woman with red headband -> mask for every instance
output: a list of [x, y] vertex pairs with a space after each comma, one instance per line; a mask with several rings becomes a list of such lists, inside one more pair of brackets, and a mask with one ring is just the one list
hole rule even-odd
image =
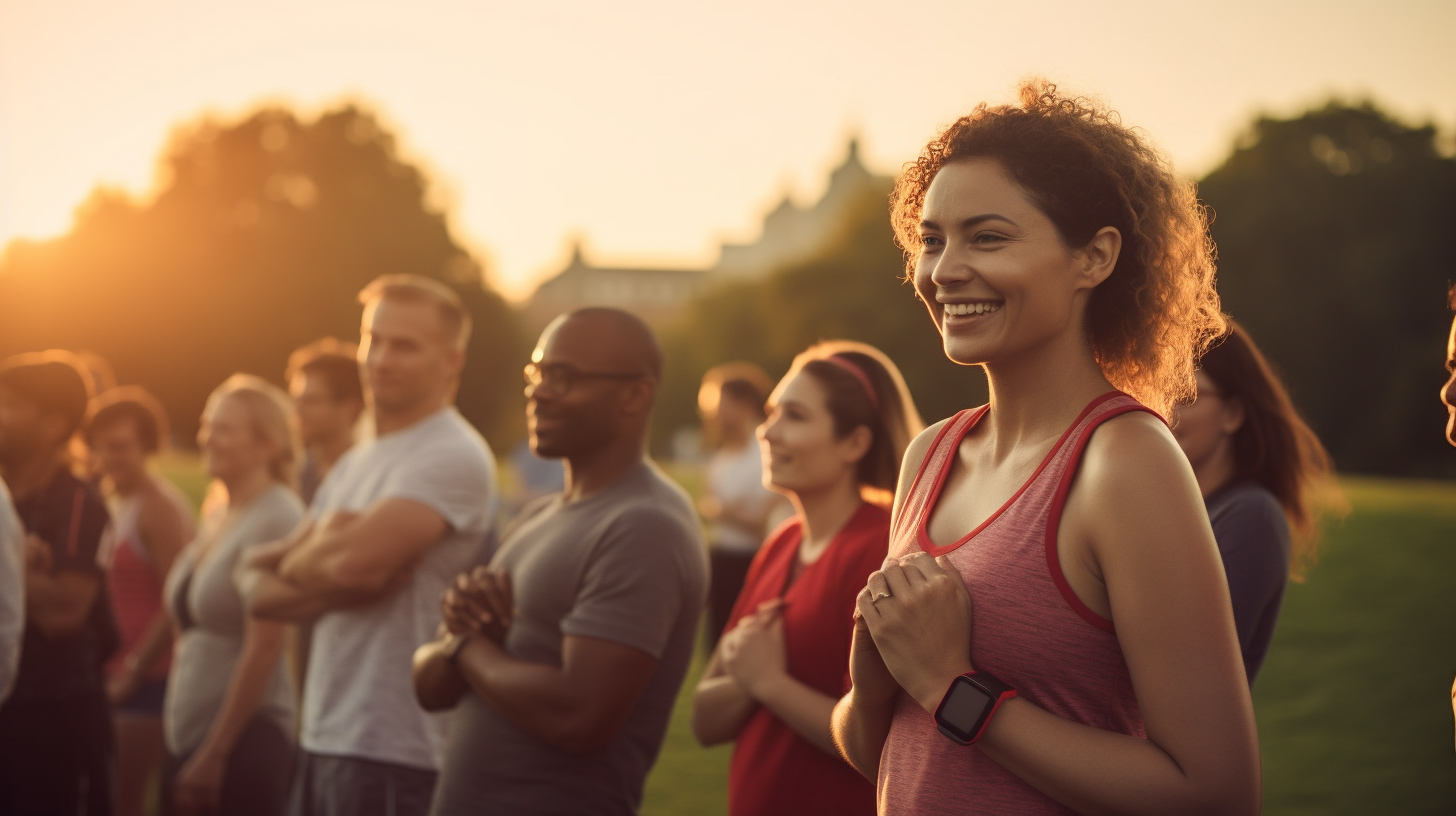
[[695, 692], [693, 732], [705, 746], [736, 740], [729, 781], [729, 814], [875, 813], [875, 789], [840, 758], [830, 734], [830, 716], [836, 700], [846, 690], [856, 593], [886, 556], [889, 530], [889, 504], [904, 447], [923, 426], [898, 370], [881, 352], [866, 345], [844, 341], [818, 344], [799, 355], [770, 398], [768, 416], [757, 432], [765, 451], [765, 483], [791, 500], [797, 513], [771, 533], [752, 564], [725, 631]]

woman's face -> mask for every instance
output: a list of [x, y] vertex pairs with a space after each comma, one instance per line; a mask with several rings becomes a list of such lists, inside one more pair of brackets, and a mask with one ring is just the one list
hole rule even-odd
[[1196, 374], [1197, 392], [1194, 402], [1175, 408], [1175, 423], [1172, 430], [1176, 440], [1196, 471], [1203, 465], [1231, 447], [1234, 435], [1242, 425], [1244, 416], [1242, 406], [1237, 400], [1223, 396], [1210, 378], [1200, 370]]
[[221, 399], [210, 413], [204, 413], [198, 435], [198, 443], [204, 454], [207, 471], [213, 477], [225, 481], [236, 480], [259, 470], [266, 471], [271, 453], [271, 446], [259, 437], [254, 430], [248, 408], [232, 395]]
[[811, 375], [799, 371], [785, 379], [770, 398], [768, 415], [757, 431], [763, 451], [765, 485], [784, 493], [804, 493], [827, 489], [848, 480], [852, 483], [857, 463], [867, 453], [869, 430], [861, 428], [841, 438], [836, 438], [833, 419], [828, 409], [824, 387]]
[[93, 466], [97, 474], [107, 478], [122, 492], [131, 492], [145, 477], [147, 453], [141, 441], [135, 425], [132, 421], [117, 421], [91, 433], [90, 444]]
[[914, 283], [943, 337], [944, 351], [951, 360], [963, 364], [989, 363], [1030, 350], [1068, 331], [1081, 332], [1081, 311], [1092, 286], [1086, 282], [1084, 256], [1067, 248], [1052, 222], [994, 159], [978, 158], [948, 163], [936, 174], [926, 193], [920, 230], [922, 248], [915, 267]]
[[1456, 319], [1453, 319], [1450, 335], [1448, 341], [1446, 360], [1446, 365], [1448, 372], [1448, 379], [1441, 392], [1441, 397], [1448, 410], [1448, 423], [1446, 429], [1447, 441], [1456, 446]]

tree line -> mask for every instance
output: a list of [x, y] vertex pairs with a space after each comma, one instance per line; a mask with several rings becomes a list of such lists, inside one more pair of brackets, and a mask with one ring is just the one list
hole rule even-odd
[[[112, 362], [120, 381], [146, 384], [163, 400], [186, 439], [210, 389], [236, 370], [280, 381], [289, 350], [323, 335], [357, 339], [356, 291], [379, 274], [424, 273], [455, 286], [474, 314], [476, 328], [459, 397], [462, 412], [501, 450], [522, 435], [520, 369], [532, 344], [514, 310], [488, 285], [480, 264], [451, 235], [446, 215], [430, 207], [426, 175], [400, 157], [394, 138], [366, 108], [346, 104], [306, 122], [287, 109], [266, 106], [232, 122], [206, 117], [175, 131], [159, 163], [163, 179], [153, 197], [142, 202], [103, 188], [80, 207], [70, 233], [49, 242], [16, 241], [0, 257], [0, 354], [53, 347], [91, 350]], [[1446, 289], [1456, 275], [1456, 166], [1433, 127], [1402, 123], [1373, 105], [1332, 103], [1289, 119], [1258, 117], [1199, 189], [1212, 214], [1224, 308], [1246, 327], [1280, 369], [1298, 404], [1345, 471], [1456, 477], [1456, 465], [1440, 440], [1443, 410], [1436, 399], [1447, 327]], [[853, 338], [879, 346], [899, 364], [927, 422], [986, 399], [982, 375], [946, 361], [924, 310], [902, 279], [904, 263], [888, 225], [888, 187], [869, 191], [845, 213], [838, 235], [820, 255], [751, 281], [724, 284], [693, 303], [679, 321], [662, 329], [668, 356], [653, 445], [665, 451], [673, 430], [694, 423], [697, 380], [708, 367], [728, 359], [752, 359], [777, 376], [797, 352], [818, 339]]]

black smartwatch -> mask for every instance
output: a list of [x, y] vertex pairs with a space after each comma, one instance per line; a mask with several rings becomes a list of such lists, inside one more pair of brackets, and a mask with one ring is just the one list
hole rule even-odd
[[973, 671], [957, 676], [952, 682], [936, 710], [934, 717], [940, 732], [953, 741], [961, 745], [970, 745], [976, 742], [985, 730], [995, 712], [1003, 702], [1018, 695], [1016, 689], [990, 674]]

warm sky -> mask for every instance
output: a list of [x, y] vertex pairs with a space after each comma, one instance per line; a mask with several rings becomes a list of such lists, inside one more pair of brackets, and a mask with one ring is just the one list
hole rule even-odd
[[99, 183], [146, 195], [158, 153], [171, 127], [208, 111], [234, 118], [261, 101], [286, 101], [310, 114], [348, 97], [365, 101], [396, 129], [410, 158], [427, 167], [459, 239], [482, 255], [496, 284], [517, 298], [563, 262], [569, 237], [582, 235], [595, 262], [707, 265], [721, 239], [753, 239], [761, 213], [787, 191], [806, 204], [821, 193], [825, 171], [841, 161], [848, 134], [859, 133], [869, 165], [889, 173], [915, 154], [932, 132], [981, 100], [1007, 101], [1019, 77], [1038, 73], [1110, 100], [1127, 122], [1143, 126], [1187, 174], [1215, 167], [1254, 112], [1293, 113], [1328, 97], [1373, 98], [1400, 116], [1456, 130], [1456, 2], [1445, 0], [1184, 3], [1117, 0], [1054, 2], [747, 0], [725, 3], [644, 0], [538, 3], [341, 0], [256, 0], [243, 4], [189, 0], [0, 0], [0, 246], [17, 236], [48, 237], [67, 230], [73, 209]]

